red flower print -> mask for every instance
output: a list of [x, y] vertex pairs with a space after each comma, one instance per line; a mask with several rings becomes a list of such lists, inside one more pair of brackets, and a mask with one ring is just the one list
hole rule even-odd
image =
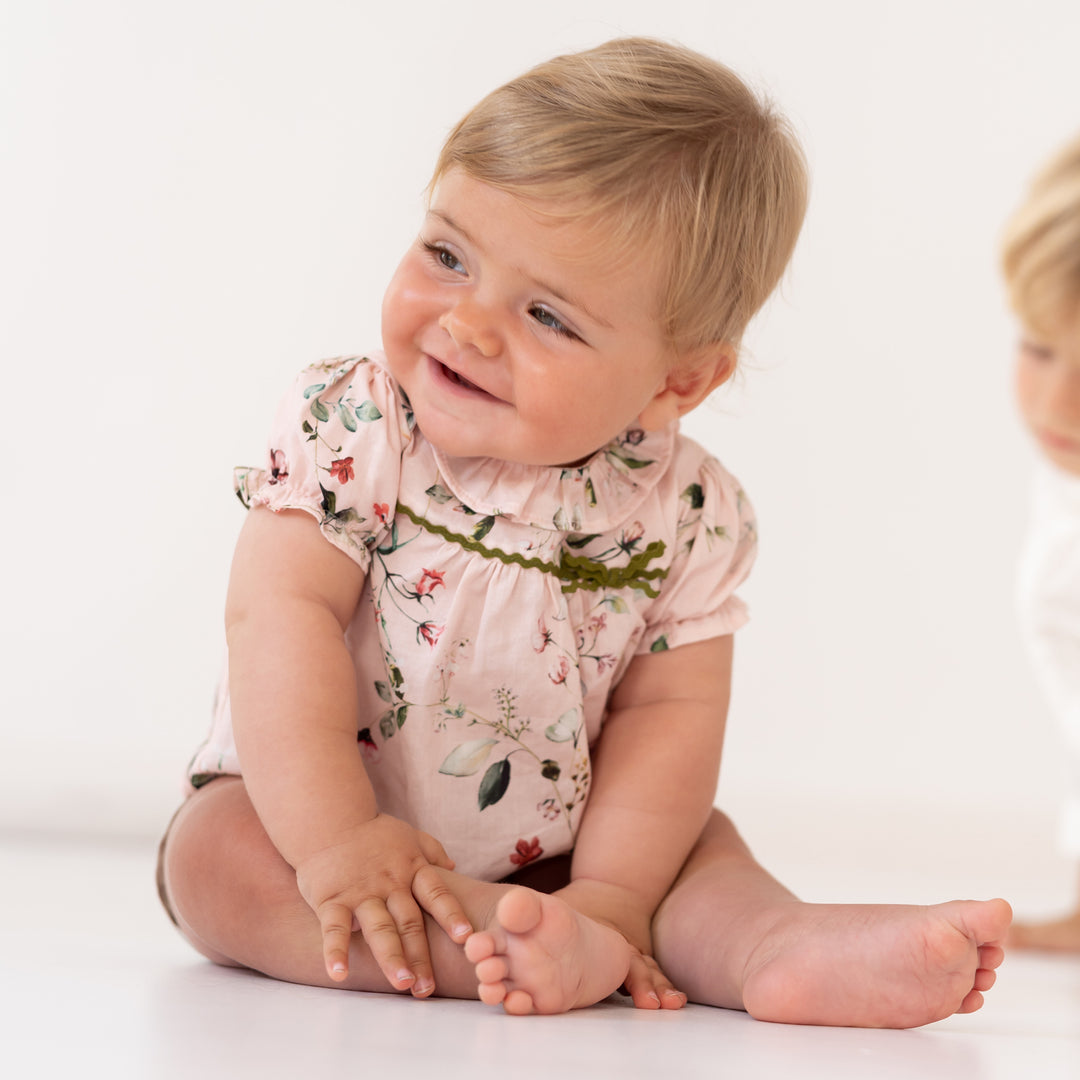
[[416, 595], [421, 596], [430, 594], [436, 586], [445, 586], [444, 577], [444, 572], [437, 570], [431, 570], [423, 567], [423, 573], [421, 578], [415, 587]]
[[373, 511], [381, 523], [386, 524], [388, 520], [389, 510], [389, 505], [384, 503], [382, 504], [373, 504]]
[[332, 461], [330, 468], [331, 476], [336, 479], [341, 483], [346, 483], [355, 477], [355, 470], [353, 467], [354, 458], [350, 457]]
[[589, 629], [595, 633], [602, 631], [606, 628], [606, 613], [602, 612], [591, 617], [588, 624]]
[[557, 669], [553, 672], [549, 672], [549, 678], [557, 685], [564, 683], [569, 675], [570, 667], [566, 656], [560, 658]]
[[270, 476], [268, 483], [272, 485], [283, 483], [288, 479], [289, 473], [287, 459], [283, 451], [279, 450], [272, 450], [270, 456]]
[[543, 615], [537, 620], [537, 632], [532, 635], [532, 645], [535, 652], [540, 653], [553, 641], [552, 633], [547, 629]]
[[429, 621], [418, 624], [417, 633], [418, 640], [422, 639], [433, 647], [445, 629], [445, 626], [437, 626]]
[[515, 847], [515, 852], [508, 857], [515, 866], [522, 867], [539, 858], [543, 855], [543, 850], [540, 845], [538, 838], [534, 836], [530, 842], [520, 838]]
[[379, 758], [379, 750], [377, 745], [372, 738], [370, 728], [366, 727], [358, 731], [357, 741], [361, 750], [367, 758], [373, 762], [377, 762]]

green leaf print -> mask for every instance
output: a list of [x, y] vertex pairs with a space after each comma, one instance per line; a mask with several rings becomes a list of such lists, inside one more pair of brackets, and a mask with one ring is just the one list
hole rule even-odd
[[396, 718], [397, 728], [400, 729], [404, 724], [407, 718], [408, 710], [408, 706], [403, 704], [397, 710]]
[[634, 457], [624, 450], [618, 450], [610, 449], [606, 452], [621, 462], [630, 469], [639, 469], [644, 468], [654, 463], [654, 459], [642, 459]]
[[437, 483], [426, 489], [425, 494], [438, 504], [444, 504], [448, 502], [453, 498], [452, 493], [440, 484]]
[[382, 415], [380, 411], [371, 400], [364, 402], [355, 409], [357, 419], [365, 423], [369, 423], [381, 419]]
[[670, 648], [669, 647], [666, 635], [663, 635], [654, 642], [650, 648], [650, 652], [655, 653], [666, 651]]
[[587, 534], [582, 536], [572, 537], [567, 537], [564, 542], [567, 546], [575, 549], [579, 549], [585, 547], [602, 534]]
[[306, 400], [326, 389], [326, 383], [318, 383], [307, 387], [303, 392], [303, 395]]
[[704, 505], [705, 499], [702, 485], [698, 483], [694, 483], [690, 485], [681, 493], [680, 498], [688, 502], [693, 509], [701, 509]]
[[339, 402], [336, 407], [337, 414], [342, 424], [349, 431], [354, 433], [357, 429], [357, 424], [353, 412], [348, 405], [343, 402]]
[[545, 729], [545, 735], [548, 740], [559, 743], [570, 741], [575, 737], [577, 716], [576, 710], [570, 710], [562, 715], [556, 722]]
[[472, 538], [477, 541], [483, 539], [491, 530], [495, 522], [495, 517], [490, 515], [482, 518], [472, 532]]
[[504, 795], [509, 785], [510, 779], [510, 760], [506, 758], [494, 763], [487, 769], [479, 787], [478, 798], [479, 809], [482, 811], [487, 807], [497, 803]]
[[462, 777], [474, 774], [486, 760], [498, 740], [491, 738], [481, 738], [458, 745], [447, 757], [439, 768], [440, 774]]
[[395, 710], [391, 709], [384, 713], [379, 720], [379, 728], [381, 733], [385, 739], [390, 739], [395, 733], [397, 729], [395, 722]]
[[334, 515], [336, 512], [336, 493], [325, 488], [320, 483], [320, 488], [323, 497], [322, 502], [322, 506], [327, 515]]
[[330, 413], [325, 404], [319, 398], [315, 398], [311, 403], [310, 410], [313, 416], [320, 421], [328, 421], [330, 418]]
[[544, 778], [553, 781], [557, 781], [561, 774], [561, 768], [558, 762], [552, 759], [545, 759], [541, 764], [541, 773]]
[[389, 686], [384, 682], [376, 680], [374, 684], [377, 692], [380, 698], [388, 703], [393, 701], [393, 699]]

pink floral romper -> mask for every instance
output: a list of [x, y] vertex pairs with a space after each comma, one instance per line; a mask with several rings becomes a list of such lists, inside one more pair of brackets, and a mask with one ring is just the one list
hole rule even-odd
[[[449, 458], [424, 438], [402, 393], [375, 355], [317, 364], [303, 371], [279, 410], [264, 468], [236, 470], [236, 491], [245, 505], [303, 509], [317, 519], [324, 537], [366, 570], [365, 592], [346, 634], [355, 661], [359, 703], [356, 741], [382, 809], [440, 838], [462, 873], [493, 881], [534, 860], [571, 850], [590, 788], [590, 746], [600, 737], [609, 696], [634, 656], [731, 633], [747, 620], [745, 606], [733, 593], [752, 565], [757, 539], [752, 509], [736, 482], [706, 451], [672, 427], [656, 433], [630, 428], [579, 468], [537, 467], [484, 459]], [[192, 790], [217, 775], [242, 773], [232, 738], [227, 678], [219, 689], [211, 732], [190, 763], [188, 777]], [[678, 731], [664, 730], [657, 739], [678, 738]]]

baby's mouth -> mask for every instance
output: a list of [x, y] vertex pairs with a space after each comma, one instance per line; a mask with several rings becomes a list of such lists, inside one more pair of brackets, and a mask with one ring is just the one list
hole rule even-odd
[[441, 365], [443, 373], [450, 381], [467, 388], [475, 390], [481, 389], [452, 369], [443, 364]]
[[440, 362], [440, 366], [443, 374], [449, 381], [466, 389], [485, 396], [490, 397], [491, 395], [481, 387], [473, 383], [446, 365]]

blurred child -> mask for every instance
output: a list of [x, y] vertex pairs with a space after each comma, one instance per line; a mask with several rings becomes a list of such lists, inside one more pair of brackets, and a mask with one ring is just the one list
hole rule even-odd
[[929, 908], [802, 905], [757, 865], [727, 819], [713, 809], [730, 686], [733, 634], [748, 617], [735, 592], [753, 562], [757, 533], [751, 505], [730, 473], [678, 430], [678, 420], [732, 375], [745, 326], [778, 283], [796, 242], [807, 199], [804, 159], [785, 122], [727, 69], [690, 51], [635, 38], [546, 62], [488, 96], [450, 134], [434, 172], [427, 216], [383, 297], [382, 351], [306, 369], [281, 406], [263, 468], [240, 472], [237, 491], [250, 510], [235, 553], [226, 612], [229, 665], [210, 736], [190, 766], [191, 791], [164, 843], [163, 894], [184, 934], [206, 956], [296, 983], [477, 998], [515, 1013], [563, 1011], [596, 1003], [623, 985], [639, 1008], [679, 1008], [688, 998], [796, 1023], [909, 1026], [977, 1008], [993, 980], [1010, 914], [1005, 901], [959, 902]]
[[[1029, 535], [1019, 574], [1021, 623], [1039, 681], [1063, 732], [1071, 782], [1061, 817], [1060, 840], [1064, 851], [1080, 865], [1080, 141], [1078, 137], [1054, 158], [1034, 180], [1026, 200], [1008, 225], [1003, 248], [1003, 268], [1012, 306], [1023, 327], [1016, 367], [1016, 390], [1020, 413], [1040, 453], [1035, 472]], [[1080, 895], [1069, 914], [1048, 923], [1015, 925], [1009, 939], [1017, 945], [1080, 952]]]

